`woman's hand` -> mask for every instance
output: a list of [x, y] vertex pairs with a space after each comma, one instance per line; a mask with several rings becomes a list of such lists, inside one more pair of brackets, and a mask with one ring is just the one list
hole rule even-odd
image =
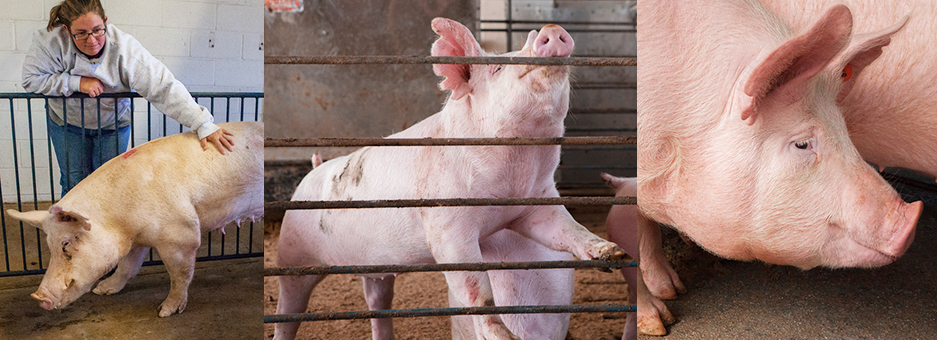
[[95, 97], [103, 92], [104, 89], [103, 84], [99, 79], [91, 77], [86, 77], [82, 76], [80, 82], [80, 86], [79, 91], [87, 94], [91, 97]]
[[226, 155], [225, 148], [229, 151], [233, 151], [233, 139], [230, 137], [234, 135], [227, 131], [222, 128], [200, 140], [200, 143], [204, 151], [208, 149], [208, 143], [213, 144], [218, 151], [223, 155]]

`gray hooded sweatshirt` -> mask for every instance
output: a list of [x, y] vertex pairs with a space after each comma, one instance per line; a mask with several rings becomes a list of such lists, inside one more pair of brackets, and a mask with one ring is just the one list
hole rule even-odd
[[[66, 28], [61, 26], [49, 31], [42, 29], [34, 33], [32, 45], [27, 54], [23, 68], [23, 86], [26, 91], [40, 93], [50, 96], [68, 96], [79, 91], [81, 76], [98, 78], [103, 84], [105, 93], [126, 92], [135, 91], [151, 103], [161, 112], [197, 133], [200, 139], [218, 130], [208, 109], [196, 103], [182, 83], [175, 79], [166, 66], [154, 57], [133, 37], [108, 24], [106, 34], [106, 42], [100, 57], [92, 59], [79, 51]], [[49, 99], [51, 120], [57, 124], [64, 125], [66, 114], [68, 123], [78, 127], [113, 129], [130, 125], [130, 99], [101, 98], [99, 115], [97, 99], [84, 99], [84, 116], [82, 122], [81, 99], [67, 99], [67, 110], [63, 109], [62, 99]]]

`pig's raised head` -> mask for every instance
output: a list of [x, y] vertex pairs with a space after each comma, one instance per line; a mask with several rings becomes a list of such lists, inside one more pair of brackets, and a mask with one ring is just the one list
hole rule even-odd
[[76, 211], [69, 211], [54, 205], [49, 211], [36, 211], [20, 212], [13, 210], [6, 210], [10, 216], [29, 225], [43, 230], [47, 237], [47, 241], [51, 256], [49, 266], [38, 290], [30, 296], [39, 300], [42, 308], [49, 310], [66, 306], [91, 289], [94, 283], [116, 266], [120, 256], [117, 244], [110, 233], [104, 232], [103, 228]]
[[740, 177], [730, 180], [740, 184], [740, 196], [752, 198], [739, 209], [749, 215], [741, 218], [755, 224], [748, 235], [736, 234], [750, 241], [751, 255], [764, 261], [808, 268], [816, 266], [878, 266], [890, 263], [903, 254], [911, 243], [922, 202], [905, 203], [889, 185], [863, 161], [849, 137], [846, 123], [837, 103], [845, 98], [865, 67], [874, 61], [889, 42], [891, 36], [902, 28], [906, 19], [882, 31], [852, 35], [852, 15], [846, 6], [838, 5], [830, 8], [807, 30], [761, 52], [743, 72], [733, 93], [734, 105], [726, 112], [734, 117], [727, 118], [733, 133], [712, 142], [735, 156], [709, 159], [710, 162], [728, 162], [722, 168]]
[[[466, 105], [473, 113], [484, 114], [509, 113], [516, 119], [534, 119], [542, 117], [563, 121], [569, 104], [569, 71], [567, 66], [496, 64], [437, 64], [433, 67], [436, 74], [446, 78], [439, 85], [442, 90], [452, 90], [448, 105]], [[491, 56], [482, 49], [470, 31], [458, 22], [443, 18], [435, 18], [432, 23], [432, 28], [440, 37], [432, 46], [432, 56], [466, 56], [470, 57]], [[555, 25], [546, 25], [539, 32], [531, 31], [522, 50], [506, 53], [501, 56], [534, 57], [569, 57], [574, 49], [574, 41], [562, 27]]]

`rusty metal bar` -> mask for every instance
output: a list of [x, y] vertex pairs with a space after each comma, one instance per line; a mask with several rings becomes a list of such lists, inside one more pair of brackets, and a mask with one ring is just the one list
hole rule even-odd
[[467, 315], [506, 314], [558, 313], [617, 313], [636, 312], [636, 305], [545, 305], [543, 306], [509, 306], [487, 307], [463, 307], [387, 310], [338, 312], [305, 313], [264, 315], [264, 323], [299, 322], [312, 321], [358, 319], [438, 316]]
[[580, 269], [585, 268], [615, 269], [636, 266], [636, 262], [589, 260], [577, 260], [575, 261], [551, 261], [517, 262], [461, 263], [444, 263], [400, 265], [362, 265], [340, 266], [294, 267], [278, 267], [264, 268], [263, 276], [321, 275], [338, 274], [360, 274], [422, 272], [457, 271], [518, 270], [572, 268]]
[[308, 139], [292, 138], [265, 138], [264, 147], [346, 147], [369, 146], [480, 146], [503, 145], [607, 145], [636, 144], [636, 136], [591, 136], [590, 137], [522, 138], [401, 138], [312, 138]]
[[295, 65], [318, 64], [346, 65], [355, 64], [512, 64], [590, 66], [637, 66], [636, 58], [606, 57], [503, 57], [498, 56], [476, 57], [430, 56], [404, 56], [377, 55], [373, 56], [264, 56], [264, 64], [276, 64]]
[[593, 22], [587, 21], [553, 21], [531, 20], [509, 20], [480, 20], [479, 22], [483, 24], [506, 24], [510, 23], [517, 24], [530, 24], [545, 25], [549, 24], [562, 25], [606, 25], [629, 26], [633, 26], [635, 23], [625, 22], [607, 22], [597, 21]]
[[464, 198], [430, 199], [375, 200], [331, 201], [273, 201], [264, 203], [264, 209], [273, 211], [307, 209], [339, 209], [362, 208], [397, 208], [430, 207], [477, 206], [512, 206], [557, 205], [636, 205], [636, 197], [537, 197], [515, 198]]

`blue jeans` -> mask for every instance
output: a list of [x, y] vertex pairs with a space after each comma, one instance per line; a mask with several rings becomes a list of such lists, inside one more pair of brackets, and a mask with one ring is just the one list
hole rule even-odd
[[79, 182], [108, 160], [126, 151], [128, 146], [130, 134], [130, 126], [122, 127], [115, 130], [87, 128], [83, 128], [67, 124], [60, 126], [55, 123], [47, 116], [48, 133], [54, 147], [57, 161], [61, 171], [62, 197]]

